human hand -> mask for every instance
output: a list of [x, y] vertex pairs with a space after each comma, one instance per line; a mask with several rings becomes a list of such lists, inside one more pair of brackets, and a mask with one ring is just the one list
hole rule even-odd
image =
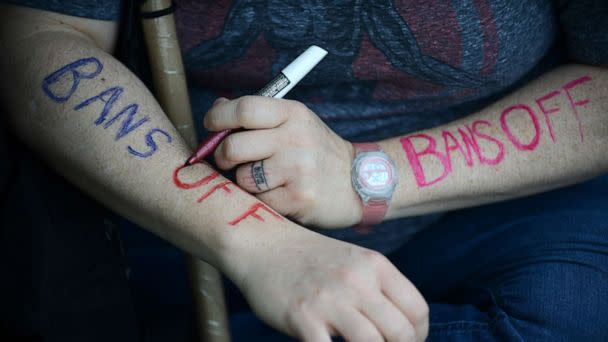
[[350, 341], [372, 342], [377, 341], [423, 341], [428, 333], [428, 306], [416, 288], [380, 253], [326, 237], [311, 231], [300, 229], [294, 233], [288, 227], [283, 235], [273, 234], [273, 241], [264, 248], [251, 248], [247, 255], [239, 254], [240, 274], [235, 280], [258, 317], [278, 330], [304, 341], [330, 341], [330, 335], [339, 335]]
[[350, 226], [359, 223], [362, 215], [360, 201], [351, 184], [350, 169], [354, 154], [352, 145], [337, 135], [318, 118], [313, 112], [300, 102], [255, 96], [246, 96], [234, 100], [218, 99], [207, 113], [204, 120], [205, 129], [216, 131], [231, 128], [243, 128], [247, 130], [231, 134], [219, 145], [214, 154], [217, 166], [224, 170], [236, 167], [236, 182], [245, 190], [255, 195], [278, 212], [303, 224], [323, 228], [338, 228]]

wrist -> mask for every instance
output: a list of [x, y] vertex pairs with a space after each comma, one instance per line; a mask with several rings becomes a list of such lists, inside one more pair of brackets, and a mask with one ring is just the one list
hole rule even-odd
[[342, 226], [349, 227], [354, 226], [360, 223], [363, 216], [363, 212], [360, 198], [352, 183], [352, 165], [356, 155], [356, 151], [353, 143], [345, 140], [347, 156], [345, 166], [346, 177], [345, 177], [347, 193], [346, 198], [348, 197], [350, 205], [346, 206], [351, 209], [347, 211], [347, 216], [344, 220], [345, 224]]
[[310, 231], [301, 227], [286, 219], [278, 221], [267, 220], [264, 222], [256, 221], [243, 224], [238, 227], [230, 227], [231, 231], [223, 237], [220, 248], [216, 248], [218, 259], [218, 268], [242, 290], [250, 277], [250, 273], [259, 270], [258, 265], [263, 265], [274, 255], [281, 257], [279, 252], [280, 246], [287, 244], [293, 244], [294, 238], [299, 233], [305, 233]]

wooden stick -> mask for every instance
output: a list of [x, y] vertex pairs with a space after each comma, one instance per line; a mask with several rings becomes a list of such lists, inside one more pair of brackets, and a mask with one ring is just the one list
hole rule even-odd
[[[183, 64], [176, 32], [174, 17], [167, 9], [171, 8], [171, 0], [145, 0], [141, 7], [141, 11], [143, 15], [143, 29], [149, 57], [156, 97], [164, 111], [185, 140], [193, 149], [197, 144], [196, 131], [193, 125], [192, 114]], [[186, 255], [186, 261], [189, 273], [194, 303], [197, 316], [196, 322], [200, 340], [205, 341], [219, 342], [230, 341], [229, 330], [220, 273], [210, 265], [190, 255]], [[152, 18], [146, 18], [146, 13], [154, 13], [162, 15]]]

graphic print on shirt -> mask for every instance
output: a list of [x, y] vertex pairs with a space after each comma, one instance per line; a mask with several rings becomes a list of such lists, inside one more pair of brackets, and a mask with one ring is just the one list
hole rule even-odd
[[[222, 1], [204, 4], [185, 3], [183, 12], [178, 12], [181, 30], [187, 32], [182, 40], [187, 68], [222, 86], [237, 83], [252, 87], [260, 86], [262, 81], [277, 73], [304, 48], [316, 44], [328, 50], [330, 54], [311, 76], [318, 81], [347, 82], [366, 80], [390, 79], [401, 83], [416, 82], [429, 93], [455, 94], [491, 83], [490, 75], [496, 61], [497, 37], [490, 8], [486, 0], [470, 1], [473, 11], [466, 11], [451, 2], [440, 3], [435, 1], [377, 0], [305, 1], [299, 0], [277, 1], [236, 0], [231, 3]], [[460, 22], [477, 23], [478, 34], [475, 42], [463, 41], [468, 26]], [[377, 99], [397, 100], [377, 89], [371, 95]], [[231, 75], [239, 75], [239, 68], [248, 68], [241, 73], [256, 79], [230, 79]], [[202, 29], [196, 24], [204, 11], [207, 27]], [[463, 49], [471, 50], [474, 46], [475, 51], [462, 53]], [[403, 99], [414, 94], [404, 92]]]

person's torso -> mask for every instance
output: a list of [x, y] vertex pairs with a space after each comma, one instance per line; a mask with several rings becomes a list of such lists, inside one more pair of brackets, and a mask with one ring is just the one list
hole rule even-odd
[[190, 82], [196, 89], [212, 96], [234, 97], [253, 92], [261, 87], [308, 46], [315, 44], [329, 51], [328, 56], [294, 90], [291, 96], [308, 104], [326, 121], [350, 121], [351, 129], [336, 123], [338, 132], [354, 139], [359, 132], [354, 126], [369, 126], [360, 120], [375, 121], [374, 129], [389, 117], [388, 123], [398, 134], [436, 124], [444, 120], [428, 113], [442, 110], [499, 92], [521, 78], [537, 64], [553, 44], [557, 34], [557, 25], [552, 2], [544, 0], [530, 1], [484, 0], [456, 1], [369, 0], [335, 1], [268, 0], [206, 1], [182, 0], [177, 2], [178, 31]]

